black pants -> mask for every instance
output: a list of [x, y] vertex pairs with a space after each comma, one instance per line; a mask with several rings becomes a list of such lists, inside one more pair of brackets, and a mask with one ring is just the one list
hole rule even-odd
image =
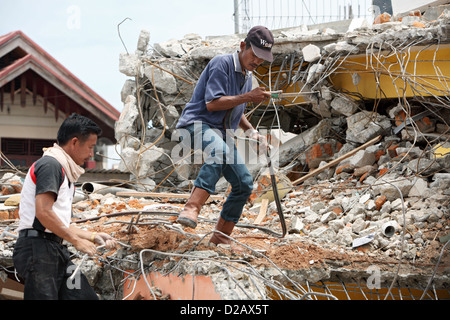
[[98, 300], [97, 295], [91, 287], [86, 277], [79, 271], [72, 281], [69, 278], [75, 270], [76, 266], [71, 262], [69, 253], [66, 247], [56, 242], [47, 239], [26, 237], [19, 237], [16, 242], [13, 257], [14, 265], [19, 275], [24, 281], [24, 300]]

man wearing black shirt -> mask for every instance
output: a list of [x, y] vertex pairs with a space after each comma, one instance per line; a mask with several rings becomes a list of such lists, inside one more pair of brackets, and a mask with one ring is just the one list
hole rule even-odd
[[81, 165], [93, 155], [93, 151], [101, 131], [99, 127], [91, 120], [82, 116], [73, 114], [63, 122], [58, 132], [57, 143], [45, 151], [43, 157], [34, 163], [28, 172], [23, 185], [19, 210], [20, 219], [18, 228], [19, 236], [16, 243], [13, 257], [15, 267], [19, 275], [24, 281], [24, 299], [50, 300], [63, 299], [79, 299], [86, 300], [99, 299], [83, 274], [78, 274], [75, 282], [71, 283], [69, 278], [75, 269], [67, 249], [63, 244], [63, 240], [72, 243], [77, 250], [92, 257], [97, 252], [97, 244], [111, 249], [116, 243], [112, 237], [105, 233], [95, 233], [83, 230], [71, 224], [72, 208], [72, 202], [75, 189], [75, 183], [84, 171]]

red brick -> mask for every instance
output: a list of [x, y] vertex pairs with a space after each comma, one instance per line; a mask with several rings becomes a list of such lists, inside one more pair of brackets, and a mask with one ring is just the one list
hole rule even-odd
[[0, 220], [8, 220], [9, 218], [9, 211], [5, 210], [1, 211], [0, 212]]
[[391, 158], [395, 158], [397, 156], [397, 152], [396, 149], [400, 146], [396, 145], [393, 145], [388, 148], [388, 153]]
[[335, 140], [331, 140], [324, 143], [319, 143], [312, 146], [305, 154], [307, 163], [309, 168], [313, 169], [318, 167], [321, 161], [327, 161], [331, 159], [336, 152], [339, 152], [343, 145]]
[[425, 117], [416, 122], [418, 127], [419, 131], [423, 133], [427, 133], [434, 132], [435, 128], [435, 123], [432, 121], [431, 121], [429, 117]]
[[383, 170], [382, 168], [379, 172], [379, 175], [380, 177], [387, 173], [389, 170], [390, 169], [385, 168]]
[[343, 169], [348, 168], [351, 166], [349, 165], [346, 165], [339, 167], [336, 169], [336, 173], [334, 174], [338, 174], [337, 175], [343, 172]]
[[18, 208], [0, 210], [0, 220], [4, 220], [17, 219], [19, 218], [19, 208], [17, 207]]
[[376, 162], [378, 162], [381, 157], [382, 156], [386, 154], [387, 153], [383, 150], [380, 150], [376, 152], [375, 156], [376, 158]]
[[395, 122], [396, 126], [398, 126], [402, 124], [405, 120], [406, 116], [405, 112], [403, 110], [401, 111], [396, 115], [395, 116]]
[[338, 207], [335, 207], [331, 210], [338, 215], [340, 215], [342, 212], [343, 214], [343, 212], [342, 208]]
[[311, 163], [317, 158], [323, 157], [322, 156], [322, 151], [321, 146], [320, 144], [316, 144], [312, 146], [309, 151], [306, 152], [306, 159], [307, 163], [311, 168]]
[[385, 202], [386, 202], [387, 198], [387, 197], [383, 195], [379, 197], [378, 197], [375, 202], [376, 208], [379, 211], [382, 207]]
[[332, 147], [333, 146], [329, 143], [325, 143], [327, 144], [323, 144], [322, 146], [325, 153], [331, 156], [334, 154]]
[[21, 193], [22, 189], [22, 183], [18, 181], [11, 181], [10, 183], [12, 188], [13, 188], [15, 193]]
[[13, 191], [14, 193], [13, 188], [5, 186], [3, 186], [1, 190], [1, 194], [4, 195], [9, 195], [13, 193]]
[[368, 175], [369, 177], [370, 172], [365, 172], [367, 173], [364, 173], [361, 177], [359, 181], [362, 182], [367, 178]]

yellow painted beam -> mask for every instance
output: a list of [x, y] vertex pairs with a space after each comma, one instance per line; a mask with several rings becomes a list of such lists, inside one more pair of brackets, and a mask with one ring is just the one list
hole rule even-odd
[[[335, 89], [357, 93], [366, 99], [378, 99], [403, 97], [408, 98], [416, 96], [450, 96], [450, 44], [440, 44], [442, 45], [420, 46], [412, 47], [408, 50], [398, 51], [382, 51], [374, 50], [372, 54], [361, 54], [343, 58], [334, 65], [333, 71], [328, 78]], [[259, 67], [256, 73], [261, 85], [267, 88], [281, 90], [290, 97], [282, 99], [277, 103], [287, 106], [297, 104], [308, 103], [308, 98], [301, 95], [293, 98], [291, 94], [309, 91], [302, 82], [288, 83], [288, 72], [285, 67], [280, 73], [280, 65], [266, 66]], [[354, 73], [359, 75], [360, 81], [355, 85], [353, 78]], [[292, 69], [294, 73], [299, 67], [298, 62]]]
[[[300, 81], [293, 83], [288, 83], [288, 72], [285, 67], [280, 73], [281, 66], [279, 65], [267, 66], [265, 65], [260, 67], [256, 70], [256, 74], [260, 82], [259, 85], [264, 87], [268, 90], [274, 91], [275, 89], [283, 91], [283, 93], [288, 94], [293, 94], [308, 91]], [[299, 96], [293, 96], [281, 99], [276, 103], [282, 105], [301, 104], [307, 101], [302, 94], [297, 95]], [[299, 67], [299, 63], [297, 63], [292, 67], [292, 72], [296, 72]], [[292, 79], [293, 74], [291, 74]]]
[[[377, 51], [367, 55], [351, 56], [345, 59], [340, 66], [329, 78], [335, 88], [339, 90], [343, 89], [353, 92], [357, 92], [367, 99], [376, 99], [421, 96], [450, 96], [450, 44], [438, 46], [434, 45], [429, 47], [414, 47], [407, 51], [388, 52], [384, 51], [380, 53]], [[360, 82], [355, 86], [352, 76], [356, 72], [360, 77]]]

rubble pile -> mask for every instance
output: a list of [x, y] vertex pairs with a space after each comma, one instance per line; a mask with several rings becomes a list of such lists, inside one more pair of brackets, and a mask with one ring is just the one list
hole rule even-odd
[[[289, 234], [283, 239], [275, 238], [269, 231], [280, 231], [280, 224], [275, 205], [272, 201], [262, 222], [255, 225], [261, 207], [260, 203], [248, 203], [234, 236], [237, 245], [247, 249], [242, 257], [266, 279], [274, 279], [288, 285], [282, 275], [272, 264], [287, 272], [291, 280], [314, 283], [321, 280], [329, 280], [338, 275], [340, 279], [368, 278], [367, 267], [382, 262], [385, 274], [384, 281], [388, 282], [401, 257], [402, 269], [399, 281], [403, 284], [416, 285], [421, 282], [423, 288], [431, 273], [430, 268], [440, 261], [440, 268], [434, 280], [438, 288], [448, 285], [449, 252], [441, 252], [443, 244], [449, 232], [448, 188], [450, 181], [450, 173], [436, 173], [431, 180], [422, 185], [419, 179], [415, 177], [397, 179], [392, 171], [382, 177], [394, 185], [378, 183], [386, 189], [377, 189], [367, 183], [378, 177], [379, 171], [371, 173], [362, 181], [353, 174], [359, 167], [354, 169], [331, 174], [319, 175], [292, 189], [282, 200], [282, 208], [288, 224]], [[123, 270], [137, 270], [138, 278], [142, 262], [150, 268], [145, 271], [172, 272], [186, 275], [196, 273], [218, 278], [217, 285], [236, 276], [244, 284], [251, 280], [242, 276], [241, 272], [233, 270], [233, 276], [227, 277], [220, 262], [212, 263], [210, 259], [229, 260], [231, 253], [227, 247], [211, 248], [206, 242], [213, 229], [223, 201], [211, 201], [202, 211], [197, 230], [183, 229], [175, 223], [176, 215], [181, 211], [184, 201], [162, 198], [153, 199], [92, 193], [74, 204], [74, 223], [88, 230], [108, 232], [122, 243], [117, 250], [102, 253], [97, 257], [84, 263], [81, 268], [103, 299], [119, 299], [125, 275]], [[3, 267], [11, 267], [18, 219], [1, 220], [0, 262]], [[222, 291], [224, 297], [231, 299], [248, 299], [236, 286]], [[83, 256], [68, 244], [74, 256], [74, 263], [80, 263]], [[186, 255], [187, 259], [176, 265], [180, 258], [169, 254]], [[203, 262], [202, 268], [198, 269], [199, 260]], [[398, 168], [395, 172], [399, 175], [403, 169]], [[152, 250], [143, 256], [145, 250]], [[395, 186], [402, 190], [401, 195]]]
[[[220, 37], [210, 37], [205, 40], [194, 34], [189, 34], [180, 40], [171, 40], [150, 46], [150, 33], [144, 29], [139, 36], [137, 50], [120, 54], [119, 71], [131, 79], [126, 80], [121, 93], [124, 108], [116, 127], [116, 138], [121, 149], [121, 169], [130, 172], [142, 190], [152, 191], [156, 186], [186, 189], [186, 180], [195, 178], [196, 168], [183, 161], [176, 162], [171, 157], [171, 151], [177, 143], [175, 125], [182, 110], [191, 97], [196, 82], [208, 61], [218, 54], [234, 53], [244, 35], [235, 35]], [[339, 59], [359, 54], [374, 55], [380, 60], [380, 50], [399, 50], [399, 55], [415, 44], [425, 45], [448, 41], [449, 6], [442, 6], [428, 11], [422, 16], [407, 16], [369, 25], [365, 20], [353, 22], [345, 32], [338, 32], [330, 28], [318, 29], [305, 26], [273, 31], [277, 45], [273, 48], [275, 60], [270, 67], [280, 65], [285, 67], [285, 72], [273, 77], [278, 79], [276, 83], [268, 83], [261, 74], [254, 72], [254, 83], [275, 91], [283, 88], [281, 78], [291, 87], [296, 83], [298, 91], [317, 91], [318, 94], [307, 96], [309, 105], [303, 107], [308, 113], [280, 108], [278, 116], [280, 120], [279, 127], [286, 132], [300, 133], [302, 129], [317, 125], [318, 119], [327, 118], [337, 122], [336, 115], [350, 116], [363, 109], [372, 111], [373, 105], [366, 106], [356, 101], [352, 95], [337, 91], [327, 79], [343, 63]], [[356, 143], [366, 140], [365, 136], [359, 138], [358, 127], [354, 126], [354, 135], [347, 137]], [[439, 120], [436, 126], [439, 133], [447, 132], [447, 122]], [[374, 123], [365, 135], [381, 130]], [[391, 120], [385, 118], [381, 123], [389, 128]], [[307, 64], [295, 70], [292, 66], [300, 62]], [[359, 85], [359, 75], [354, 73], [354, 84]], [[381, 117], [386, 116], [388, 112], [379, 112]], [[448, 116], [448, 109], [440, 117]], [[299, 120], [295, 124], [287, 118]], [[356, 123], [361, 120], [354, 116]], [[412, 24], [419, 20], [420, 25]], [[270, 120], [274, 121], [272, 112]]]
[[[426, 287], [435, 266], [434, 285], [448, 289], [450, 257], [444, 247], [449, 240], [450, 159], [448, 91], [441, 96], [434, 93], [409, 97], [399, 94], [397, 99], [359, 100], [357, 92], [345, 92], [334, 87], [329, 78], [347, 58], [357, 54], [380, 58], [393, 52], [402, 53], [417, 44], [424, 46], [448, 43], [449, 7], [443, 6], [429, 9], [423, 14], [412, 13], [403, 17], [380, 16], [372, 26], [363, 21], [353, 22], [345, 32], [329, 28], [318, 29], [303, 27], [275, 30], [274, 64], [281, 69], [268, 83], [265, 75], [255, 72], [254, 83], [274, 90], [292, 88], [311, 93], [303, 95], [305, 102], [294, 111], [275, 101], [271, 101], [280, 121], [277, 127], [268, 129], [267, 133], [275, 147], [272, 156], [276, 158], [278, 186], [283, 214], [287, 222], [288, 234], [282, 239], [273, 235], [281, 230], [279, 213], [271, 191], [265, 158], [248, 166], [255, 180], [254, 191], [233, 234], [234, 245], [244, 248], [244, 253], [237, 253], [228, 247], [210, 247], [207, 242], [228, 192], [228, 183], [222, 179], [216, 188], [223, 199], [214, 199], [205, 205], [199, 217], [199, 226], [194, 230], [176, 224], [176, 218], [186, 200], [165, 194], [161, 196], [122, 196], [118, 193], [86, 193], [75, 200], [73, 221], [85, 229], [109, 232], [120, 241], [119, 249], [102, 254], [84, 264], [82, 269], [96, 289], [106, 299], [124, 298], [120, 295], [126, 279], [138, 279], [143, 273], [154, 272], [210, 276], [224, 299], [267, 299], [266, 287], [291, 299], [300, 297], [288, 288], [308, 282], [367, 279], [369, 266], [383, 266], [383, 283], [387, 288], [396, 276], [402, 285]], [[218, 54], [233, 53], [243, 38], [239, 35], [203, 39], [194, 34], [150, 46], [150, 32], [143, 30], [139, 37], [137, 49], [120, 55], [119, 71], [129, 77], [122, 90], [123, 110], [115, 129], [121, 159], [120, 169], [131, 173], [134, 191], [187, 193], [198, 168], [187, 161], [175, 162], [170, 153], [178, 143], [174, 138], [177, 119], [191, 96], [197, 79], [209, 60]], [[0, 266], [11, 267], [19, 203], [11, 195], [19, 195], [23, 174], [6, 173], [0, 176], [1, 197], [0, 210]], [[357, 89], [361, 80], [355, 72], [352, 80]], [[159, 299], [168, 298], [157, 288], [153, 288]], [[245, 262], [229, 261], [238, 254]], [[265, 121], [263, 112], [257, 120]], [[412, 75], [403, 75], [408, 81]]]

